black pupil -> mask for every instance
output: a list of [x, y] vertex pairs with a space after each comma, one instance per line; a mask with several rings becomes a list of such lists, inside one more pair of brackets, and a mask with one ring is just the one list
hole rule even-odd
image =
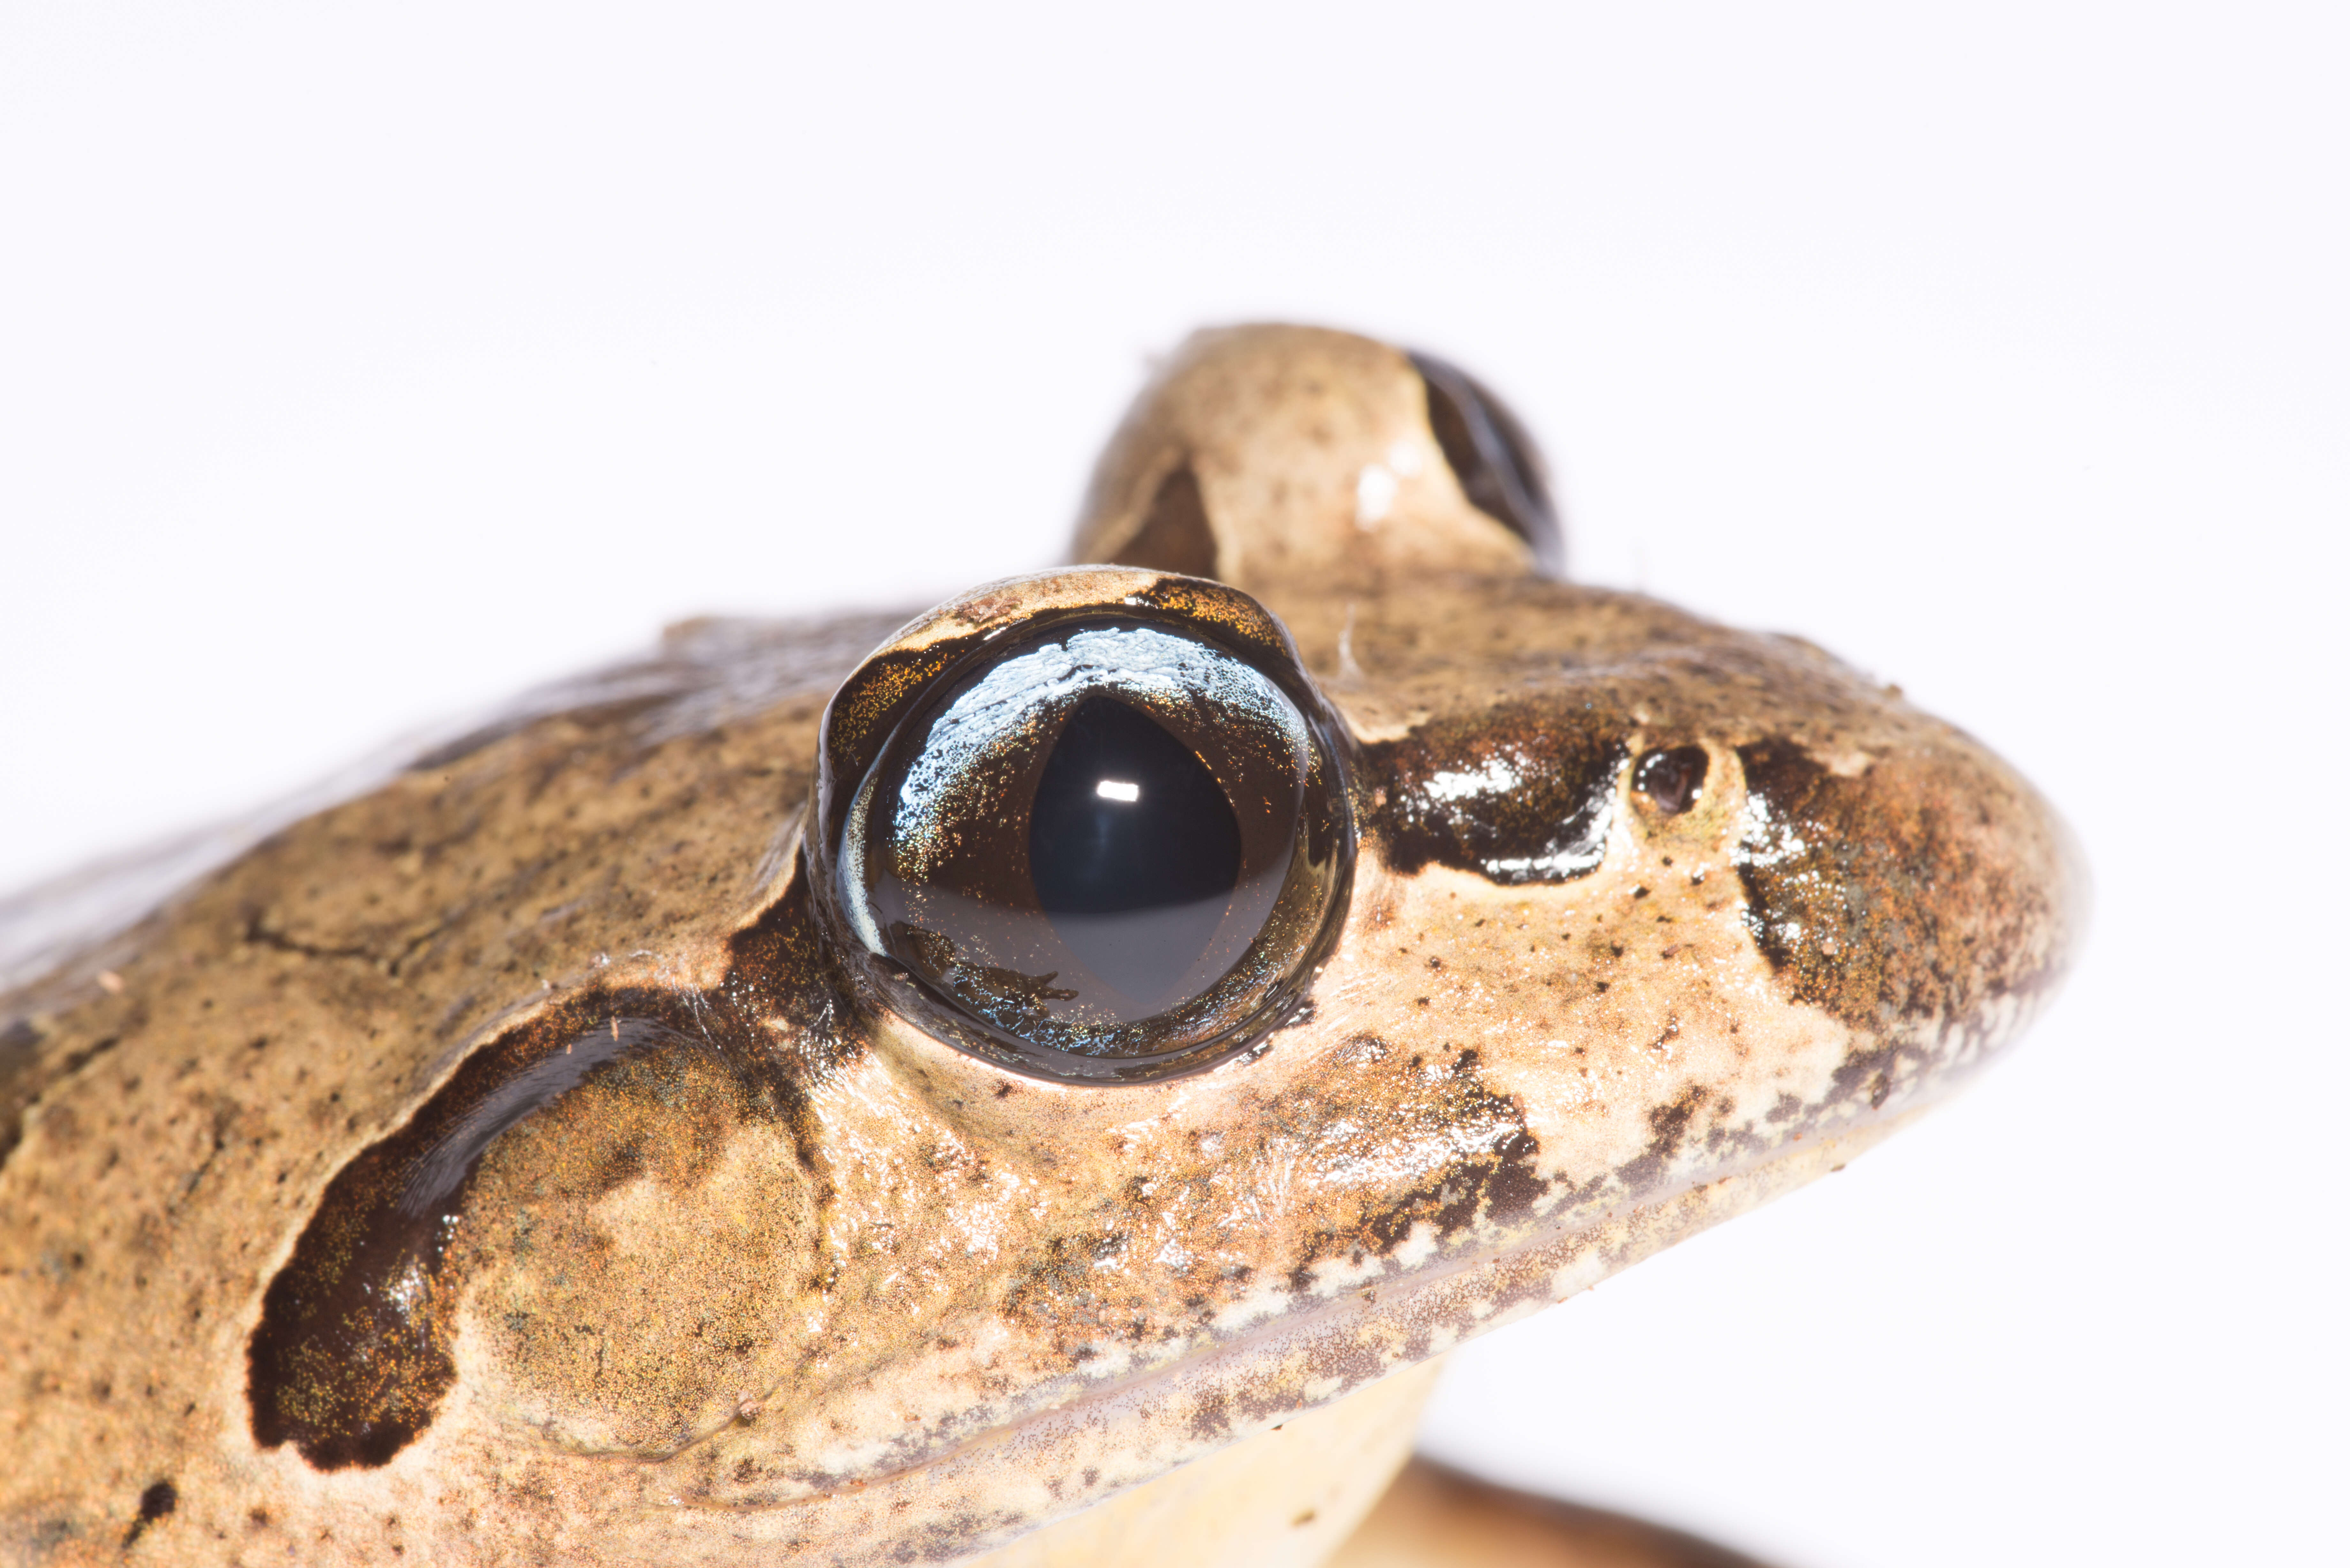
[[1147, 1010], [1180, 1000], [1177, 988], [1216, 933], [1239, 877], [1243, 849], [1237, 819], [1219, 784], [1195, 755], [1149, 717], [1113, 699], [1096, 697], [1082, 701], [1070, 715], [1043, 770], [1028, 828], [1030, 868], [1037, 901], [1067, 947], [1099, 977]]

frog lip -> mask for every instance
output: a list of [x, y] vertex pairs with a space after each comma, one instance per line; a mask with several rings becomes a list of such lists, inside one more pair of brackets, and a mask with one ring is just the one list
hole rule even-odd
[[988, 1521], [954, 1542], [956, 1552], [982, 1551], [1159, 1475], [1568, 1298], [1638, 1261], [1841, 1166], [1926, 1108], [1916, 1106], [1862, 1116], [1843, 1130], [1564, 1224], [1538, 1224], [1524, 1234], [1326, 1293], [1164, 1365], [1132, 1376], [1059, 1391], [1044, 1407], [858, 1473], [813, 1478], [802, 1495], [716, 1511], [726, 1513], [841, 1505], [884, 1518], [900, 1487], [920, 1486], [928, 1507], [969, 1502], [963, 1520]]

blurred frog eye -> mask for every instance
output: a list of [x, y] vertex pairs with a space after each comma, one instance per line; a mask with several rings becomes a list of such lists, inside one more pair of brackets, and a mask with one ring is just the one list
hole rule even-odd
[[1423, 379], [1430, 429], [1470, 503], [1524, 539], [1543, 571], [1556, 576], [1564, 565], [1563, 537], [1539, 451], [1519, 420], [1497, 396], [1461, 369], [1433, 356], [1415, 352], [1409, 357]]
[[891, 735], [849, 806], [837, 859], [841, 901], [865, 946], [918, 981], [921, 995], [960, 1026], [949, 1038], [1027, 1073], [1079, 1082], [1158, 1078], [1208, 1066], [1260, 1038], [1294, 1003], [1334, 921], [1349, 848], [1344, 792], [1324, 727], [1290, 691], [1242, 656], [1181, 626], [1108, 618], [1063, 621], [1021, 639], [1006, 638], [942, 675]]

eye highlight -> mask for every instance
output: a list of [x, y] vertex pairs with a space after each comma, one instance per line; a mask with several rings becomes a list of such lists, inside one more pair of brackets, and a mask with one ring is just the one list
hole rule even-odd
[[1029, 1074], [1069, 1081], [1139, 1081], [1199, 1070], [1248, 1046], [1286, 1014], [1334, 928], [1352, 846], [1344, 786], [1316, 697], [1295, 670], [1267, 670], [1199, 628], [1129, 614], [1068, 617], [983, 646], [936, 673], [879, 751], [847, 812], [837, 850], [837, 900], [886, 984], [955, 1044]]

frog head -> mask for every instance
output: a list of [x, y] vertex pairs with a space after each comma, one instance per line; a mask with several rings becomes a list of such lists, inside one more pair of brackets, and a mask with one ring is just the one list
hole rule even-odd
[[[368, 1115], [312, 1130], [321, 1154], [269, 1206], [216, 1187], [261, 1245], [213, 1288], [212, 1324], [158, 1330], [152, 1347], [218, 1361], [198, 1383], [220, 1416], [147, 1464], [313, 1543], [390, 1513], [440, 1556], [526, 1539], [581, 1561], [941, 1561], [990, 1548], [1388, 1379], [1829, 1169], [1957, 1087], [2021, 1030], [2061, 975], [2077, 920], [2070, 841], [2044, 801], [1985, 748], [1804, 641], [1732, 631], [1645, 597], [1566, 584], [1541, 459], [1501, 401], [1451, 366], [1333, 331], [1256, 327], [1200, 334], [1161, 368], [1101, 459], [1067, 569], [993, 582], [915, 617], [845, 670], [818, 637], [689, 628], [627, 702], [567, 700], [433, 762], [431, 788], [513, 828], [500, 853], [571, 857], [579, 909], [527, 988], [451, 961], [439, 995], [315, 1021], [389, 1043], [315, 1056], [310, 1086], [366, 1081]], [[182, 919], [243, 919], [307, 842], [297, 830]]]

